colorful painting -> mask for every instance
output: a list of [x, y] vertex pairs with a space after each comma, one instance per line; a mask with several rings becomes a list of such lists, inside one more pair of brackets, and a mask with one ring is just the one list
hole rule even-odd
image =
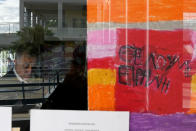
[[[193, 124], [192, 118], [196, 119], [196, 116], [186, 114], [194, 114], [196, 110], [196, 30], [192, 27], [196, 26], [196, 22], [189, 23], [189, 21], [184, 21], [185, 14], [194, 14], [196, 11], [196, 2], [192, 0], [188, 1], [170, 0], [149, 0], [149, 4], [147, 0], [96, 0], [88, 0], [88, 36], [87, 47], [88, 69], [88, 90], [89, 110], [129, 111], [131, 112], [130, 127], [133, 131], [138, 126], [139, 128], [141, 123], [147, 126], [138, 130], [157, 130], [166, 130], [170, 127], [174, 130], [180, 129], [185, 130], [189, 126]], [[147, 121], [151, 120], [156, 123], [150, 126]], [[181, 119], [187, 120], [187, 123], [182, 123]], [[162, 124], [156, 124], [159, 120], [163, 122]], [[176, 119], [176, 125], [173, 123]], [[145, 122], [138, 122], [136, 121], [144, 121]], [[194, 128], [190, 128], [192, 131]], [[169, 124], [166, 122], [168, 120]]]
[[[136, 112], [153, 112], [157, 114], [168, 114], [178, 112], [188, 112], [192, 104], [190, 103], [192, 93], [191, 88], [194, 89], [194, 84], [195, 79], [194, 72], [195, 59], [194, 53], [189, 51], [188, 47], [193, 48], [195, 43], [196, 32], [188, 30], [186, 30], [187, 36], [184, 35], [185, 30], [161, 31], [149, 30], [149, 40], [150, 42], [148, 55], [146, 52], [146, 30], [130, 29], [117, 29], [114, 31], [105, 30], [97, 31], [89, 31], [88, 34], [88, 75], [89, 97], [89, 109], [96, 110], [96, 109], [109, 110], [125, 110]], [[149, 66], [148, 73], [146, 67], [147, 60]], [[104, 32], [104, 39], [101, 37]], [[126, 41], [126, 32], [128, 36]]]

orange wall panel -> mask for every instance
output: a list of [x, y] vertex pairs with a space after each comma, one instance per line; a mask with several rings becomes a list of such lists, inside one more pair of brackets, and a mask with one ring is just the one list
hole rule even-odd
[[[136, 22], [146, 22], [146, 20], [147, 0], [96, 0], [88, 0], [88, 18], [87, 18], [89, 23], [104, 22], [111, 22], [126, 23], [126, 16], [127, 18], [129, 23]], [[194, 0], [149, 0], [149, 20], [152, 21], [168, 21], [179, 20], [183, 20], [183, 13], [186, 12], [196, 12], [196, 1]]]
[[91, 99], [88, 99], [88, 104], [89, 110], [97, 110], [114, 111], [115, 109], [115, 86], [113, 85], [103, 85], [99, 84], [101, 85], [88, 86], [88, 97]]

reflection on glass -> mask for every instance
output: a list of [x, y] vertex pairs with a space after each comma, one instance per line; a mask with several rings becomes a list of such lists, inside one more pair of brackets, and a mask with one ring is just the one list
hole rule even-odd
[[[2, 25], [0, 20], [0, 77], [0, 105], [10, 105], [14, 107], [13, 112], [16, 113], [23, 113], [27, 115], [29, 110], [33, 108], [62, 109], [87, 109], [87, 101], [86, 72], [86, 5], [86, 1], [78, 2], [72, 2], [52, 0], [50, 3], [44, 0], [34, 0], [36, 1], [21, 0], [19, 9], [20, 13], [20, 21], [15, 23], [7, 23]], [[20, 127], [27, 125], [29, 123], [24, 123]], [[65, 102], [60, 102], [62, 98]], [[12, 124], [17, 127], [15, 122]], [[56, 100], [55, 104], [51, 102]]]

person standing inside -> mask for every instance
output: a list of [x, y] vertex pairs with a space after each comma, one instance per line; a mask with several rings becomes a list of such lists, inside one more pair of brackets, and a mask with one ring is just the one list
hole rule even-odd
[[11, 71], [11, 69], [12, 71], [14, 67], [14, 63], [13, 60], [10, 60], [12, 59], [8, 57], [7, 59], [8, 63], [8, 67], [7, 72]]

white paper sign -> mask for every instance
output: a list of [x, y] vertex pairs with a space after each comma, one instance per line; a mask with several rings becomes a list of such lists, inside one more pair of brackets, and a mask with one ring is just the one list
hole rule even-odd
[[11, 131], [12, 127], [12, 108], [8, 107], [0, 107], [0, 131]]
[[129, 131], [129, 112], [109, 112], [103, 111], [105, 112], [93, 111], [64, 111], [44, 110], [31, 110], [30, 127], [31, 131]]

